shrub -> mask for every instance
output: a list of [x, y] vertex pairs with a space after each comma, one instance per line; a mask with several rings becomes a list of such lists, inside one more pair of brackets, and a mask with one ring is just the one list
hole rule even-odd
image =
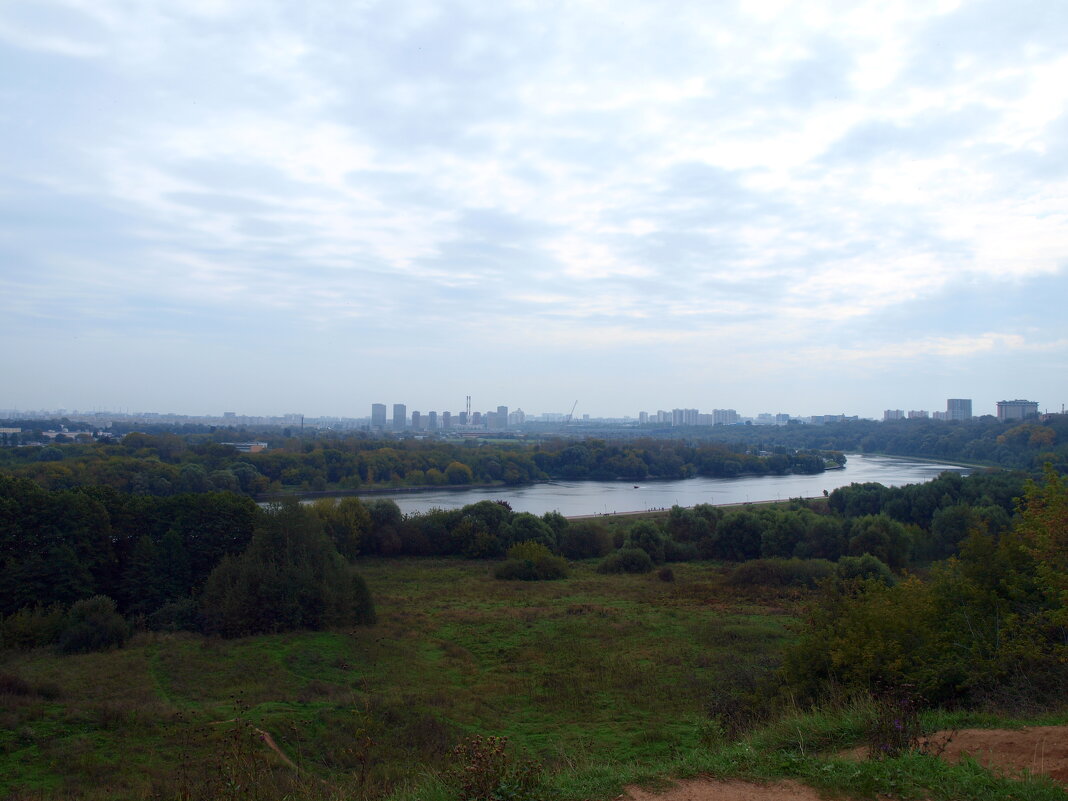
[[835, 574], [835, 567], [833, 563], [820, 559], [758, 559], [743, 563], [734, 568], [727, 576], [726, 583], [732, 586], [760, 586], [779, 587], [794, 586], [815, 587], [820, 581]]
[[654, 568], [653, 562], [646, 551], [638, 548], [628, 548], [619, 551], [605, 558], [597, 567], [597, 572], [606, 574], [615, 573], [650, 573]]
[[529, 541], [513, 545], [508, 552], [509, 559], [498, 566], [493, 573], [496, 579], [533, 581], [538, 580], [552, 580], [565, 578], [568, 572], [566, 560], [556, 556], [545, 546], [537, 542]]
[[147, 617], [147, 625], [150, 630], [157, 631], [198, 631], [202, 625], [199, 605], [192, 597], [169, 602]]
[[920, 750], [924, 733], [919, 716], [918, 708], [922, 700], [915, 697], [908, 684], [899, 684], [883, 689], [874, 696], [874, 713], [868, 732], [869, 758], [878, 760], [898, 757], [907, 752]]
[[675, 579], [673, 571], [670, 567], [663, 567], [658, 572], [658, 578], [664, 582], [673, 582]]
[[0, 696], [37, 697], [52, 701], [61, 695], [61, 691], [56, 685], [48, 684], [32, 684], [16, 675], [8, 673], [0, 673]]
[[98, 595], [74, 603], [70, 608], [65, 626], [58, 639], [59, 650], [65, 654], [81, 653], [104, 650], [124, 645], [130, 635], [130, 627], [117, 611], [115, 601], [106, 596]]
[[539, 543], [551, 549], [556, 547], [556, 531], [541, 519], [529, 513], [519, 513], [514, 516], [509, 523], [502, 525], [500, 535], [502, 540], [506, 542], [521, 543], [526, 542]]
[[628, 549], [640, 549], [646, 552], [654, 563], [663, 563], [665, 556], [665, 538], [661, 529], [653, 522], [646, 520], [642, 520], [633, 524], [627, 531], [624, 546]]
[[27, 606], [8, 616], [0, 624], [0, 647], [26, 649], [54, 644], [62, 631], [66, 624], [66, 611], [63, 605], [57, 603], [46, 607], [41, 605]]
[[536, 801], [541, 797], [538, 793], [541, 782], [542, 765], [533, 761], [520, 761], [509, 751], [507, 738], [475, 736], [455, 747], [450, 754], [452, 763], [445, 773], [447, 782], [453, 786], [460, 801]]
[[532, 561], [553, 556], [551, 550], [545, 545], [540, 542], [530, 540], [517, 543], [510, 547], [507, 553], [508, 560], [521, 560]]
[[558, 548], [561, 554], [569, 559], [576, 560], [592, 558], [598, 558], [608, 555], [614, 548], [612, 533], [602, 523], [595, 521], [582, 521], [577, 523], [572, 523], [558, 535]]
[[700, 552], [696, 543], [692, 542], [680, 542], [670, 539], [666, 539], [664, 543], [664, 561], [669, 562], [680, 562], [693, 561], [700, 558]]
[[841, 558], [836, 565], [836, 574], [842, 580], [865, 579], [874, 579], [880, 581], [888, 586], [892, 585], [896, 582], [896, 578], [887, 564], [872, 554], [865, 554], [861, 556], [846, 556]]

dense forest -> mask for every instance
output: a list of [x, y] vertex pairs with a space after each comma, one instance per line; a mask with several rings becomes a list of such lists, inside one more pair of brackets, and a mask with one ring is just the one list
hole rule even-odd
[[160, 497], [95, 486], [50, 491], [27, 479], [0, 476], [0, 614], [11, 616], [32, 608], [64, 607], [98, 594], [114, 600], [121, 615], [145, 615], [148, 625], [238, 632], [270, 626], [308, 626], [310, 618], [272, 613], [277, 623], [210, 622], [217, 607], [238, 604], [225, 594], [239, 584], [281, 588], [265, 607], [291, 606], [306, 586], [348, 582], [343, 564], [364, 556], [456, 556], [499, 560], [516, 544], [537, 543], [550, 554], [572, 560], [610, 557], [618, 551], [644, 550], [651, 564], [702, 559], [741, 561], [763, 558], [837, 560], [865, 557], [876, 572], [952, 556], [972, 530], [980, 528], [995, 537], [1011, 527], [1015, 499], [1024, 489], [1024, 475], [1002, 472], [980, 472], [968, 477], [948, 472], [933, 482], [893, 489], [874, 483], [837, 488], [826, 500], [726, 510], [708, 505], [673, 509], [658, 522], [643, 519], [627, 528], [610, 528], [605, 520], [569, 521], [559, 514], [514, 513], [504, 501], [484, 501], [456, 509], [406, 516], [389, 500], [323, 499], [305, 507], [292, 500], [259, 508], [250, 498], [229, 492], [186, 493]]
[[[265, 430], [254, 431], [185, 426], [177, 434], [162, 427], [150, 433], [130, 432], [109, 442], [94, 442], [83, 424], [62, 420], [35, 423], [38, 428], [68, 425], [69, 431], [50, 441], [24, 421], [0, 421], [0, 425], [27, 426], [21, 435], [3, 435], [8, 446], [0, 449], [0, 470], [31, 479], [52, 490], [88, 485], [106, 485], [123, 491], [164, 496], [190, 492], [230, 491], [255, 496], [267, 493], [482, 484], [518, 485], [546, 479], [674, 479], [692, 476], [729, 477], [745, 474], [815, 473], [843, 460], [843, 452], [873, 453], [963, 462], [1035, 471], [1048, 462], [1061, 472], [1068, 472], [1068, 415], [1049, 415], [1040, 420], [1003, 423], [990, 416], [957, 423], [922, 419], [881, 422], [858, 420], [816, 425], [696, 427], [612, 433], [612, 439], [563, 437], [536, 442], [372, 437], [365, 432]], [[226, 442], [261, 438], [270, 448], [262, 453], [240, 453]], [[39, 444], [12, 446], [13, 439]]]
[[817, 473], [844, 460], [841, 454], [779, 448], [776, 452], [756, 452], [746, 446], [661, 440], [611, 441], [588, 439], [579, 441], [555, 440], [539, 444], [376, 439], [358, 435], [336, 438], [281, 439], [272, 449], [258, 453], [240, 453], [232, 446], [201, 438], [166, 434], [130, 433], [117, 442], [76, 442], [0, 449], [0, 470], [34, 480], [48, 489], [65, 489], [98, 484], [127, 492], [164, 496], [190, 492], [229, 491], [253, 496], [270, 492], [387, 487], [492, 484], [518, 485], [546, 479], [612, 479], [683, 478], [696, 475], [722, 477], [750, 474]]
[[1068, 414], [1051, 414], [1040, 419], [1002, 422], [989, 415], [965, 421], [941, 421], [929, 419], [908, 419], [892, 421], [851, 420], [820, 425], [750, 426], [722, 426], [704, 430], [702, 435], [726, 443], [766, 449], [778, 447], [881, 454], [966, 462], [1026, 470], [1040, 470], [1045, 463], [1051, 463], [1059, 472], [1068, 472]]

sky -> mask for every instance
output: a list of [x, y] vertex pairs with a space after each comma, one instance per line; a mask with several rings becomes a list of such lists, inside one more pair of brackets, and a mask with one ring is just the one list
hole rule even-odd
[[672, 2], [197, 0], [3, 0], [0, 20], [0, 408], [367, 416], [374, 401], [425, 411], [496, 408], [613, 416], [675, 408], [878, 416], [887, 408], [944, 410], [946, 398], [973, 398], [975, 414], [993, 413], [996, 400], [1026, 398], [1058, 412], [1068, 394], [1068, 5], [1054, 0], [945, 0]]

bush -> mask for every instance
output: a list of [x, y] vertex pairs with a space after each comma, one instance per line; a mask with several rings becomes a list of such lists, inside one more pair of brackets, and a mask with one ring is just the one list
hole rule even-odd
[[646, 552], [652, 561], [658, 564], [663, 562], [665, 557], [665, 538], [661, 529], [653, 522], [646, 520], [642, 520], [633, 524], [627, 531], [624, 544], [626, 549], [640, 549]]
[[150, 630], [171, 632], [180, 631], [197, 631], [201, 629], [202, 623], [199, 605], [192, 597], [169, 602], [147, 617], [147, 625]]
[[841, 558], [836, 565], [836, 572], [838, 577], [843, 580], [864, 579], [875, 579], [889, 586], [896, 583], [896, 578], [887, 564], [872, 554], [865, 554], [861, 556], [846, 556]]
[[780, 587], [793, 586], [814, 587], [822, 580], [834, 575], [835, 567], [833, 563], [820, 559], [757, 559], [740, 564], [729, 573], [726, 579], [727, 584], [733, 586], [759, 586]]
[[56, 603], [46, 607], [41, 605], [27, 606], [8, 616], [0, 624], [0, 647], [29, 649], [54, 644], [58, 639], [66, 624], [66, 609], [60, 604]]
[[533, 801], [543, 797], [538, 791], [541, 784], [542, 765], [533, 761], [520, 761], [509, 751], [507, 738], [475, 736], [455, 747], [450, 755], [452, 763], [445, 773], [446, 780], [453, 788], [460, 801]]
[[604, 557], [614, 549], [612, 533], [601, 523], [596, 521], [583, 521], [576, 523], [572, 523], [558, 535], [558, 548], [561, 554], [567, 558], [573, 560]]
[[493, 574], [496, 579], [503, 580], [511, 580], [532, 581], [557, 579], [566, 577], [566, 569], [562, 571], [558, 569], [546, 566], [543, 570], [541, 565], [529, 560], [506, 560], [496, 567]]
[[605, 558], [597, 567], [597, 572], [606, 574], [617, 573], [648, 573], [654, 569], [654, 563], [646, 551], [638, 548], [628, 548], [619, 551]]
[[529, 541], [513, 545], [508, 552], [509, 559], [497, 567], [494, 572], [495, 578], [503, 580], [522, 580], [526, 581], [562, 579], [566, 577], [568, 572], [566, 560], [556, 556], [545, 546], [537, 542]]
[[668, 538], [664, 543], [664, 561], [669, 562], [682, 562], [698, 560], [700, 557], [700, 552], [696, 543], [692, 542], [679, 542]]
[[658, 572], [658, 578], [664, 582], [674, 582], [675, 578], [673, 571], [670, 567], [662, 567]]
[[508, 549], [507, 556], [509, 560], [532, 561], [536, 561], [553, 555], [551, 550], [545, 545], [540, 542], [531, 540], [520, 542], [513, 545]]
[[106, 596], [98, 595], [73, 603], [67, 616], [66, 624], [58, 639], [58, 647], [61, 652], [67, 654], [90, 652], [122, 647], [130, 636], [130, 627], [117, 611], [115, 601]]

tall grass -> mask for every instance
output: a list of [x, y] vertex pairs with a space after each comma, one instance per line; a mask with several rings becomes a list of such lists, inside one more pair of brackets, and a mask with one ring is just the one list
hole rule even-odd
[[[865, 787], [890, 787], [900, 771], [915, 768], [927, 781], [962, 787], [982, 784], [972, 768], [946, 769], [924, 762], [890, 761], [880, 767], [839, 765], [833, 753], [862, 741], [869, 710], [853, 698], [767, 720], [763, 699], [804, 592], [731, 588], [715, 564], [675, 564], [673, 583], [648, 575], [599, 575], [587, 562], [574, 565], [569, 579], [552, 582], [496, 581], [485, 563], [428, 559], [368, 561], [360, 566], [380, 611], [379, 625], [335, 632], [303, 632], [225, 640], [182, 633], [139, 633], [123, 650], [61, 657], [48, 650], [0, 651], [0, 798], [293, 798], [391, 798], [397, 801], [445, 801], [456, 793], [442, 778], [455, 763], [455, 746], [474, 735], [506, 736], [518, 760], [535, 759], [544, 765], [543, 799], [613, 798], [626, 783], [654, 781], [667, 775], [793, 776], [830, 789], [847, 786], [851, 770], [861, 770]], [[265, 732], [279, 751], [266, 747]]]

